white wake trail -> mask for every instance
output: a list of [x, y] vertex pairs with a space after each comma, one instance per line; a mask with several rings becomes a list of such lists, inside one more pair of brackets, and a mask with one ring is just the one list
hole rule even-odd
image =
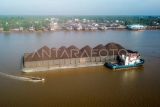
[[44, 81], [43, 77], [41, 80], [41, 78], [31, 77], [23, 77], [19, 76], [11, 75], [4, 73], [0, 72], [0, 75], [5, 76], [5, 77], [17, 80], [23, 81], [36, 82], [43, 82]]

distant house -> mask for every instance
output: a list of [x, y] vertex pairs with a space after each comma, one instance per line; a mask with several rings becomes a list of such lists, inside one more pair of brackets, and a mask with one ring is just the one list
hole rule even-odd
[[35, 28], [33, 26], [28, 29], [30, 31], [35, 31]]
[[49, 30], [52, 31], [56, 30], [54, 28], [54, 23], [52, 21], [49, 26]]
[[[23, 70], [24, 72], [37, 71], [51, 70], [55, 69], [70, 68], [82, 67], [95, 66], [104, 65], [104, 63], [108, 60], [114, 59], [118, 54], [118, 51], [122, 49], [124, 49], [121, 45], [114, 43], [110, 43], [106, 45], [105, 46], [101, 44], [96, 46], [97, 47], [91, 48], [91, 47], [87, 45], [80, 49], [73, 45], [69, 46], [68, 48], [64, 46], [61, 47], [57, 49], [55, 48], [49, 48], [46, 46], [45, 46], [41, 48], [37, 51], [32, 53], [25, 53], [24, 56], [24, 65], [23, 63], [24, 68]], [[112, 55], [114, 54], [115, 56]]]
[[76, 24], [74, 25], [74, 29], [80, 31], [78, 30], [82, 30], [82, 26], [81, 23]]
[[74, 19], [75, 22], [79, 22], [79, 19]]
[[121, 29], [126, 29], [126, 26], [122, 25], [119, 25], [118, 28]]
[[1, 32], [5, 29], [2, 28], [0, 28], [0, 32]]
[[16, 28], [11, 28], [10, 31], [12, 32], [16, 32], [23, 31], [23, 27], [18, 27]]
[[94, 23], [92, 23], [92, 26], [98, 27], [99, 25], [100, 24]]
[[108, 28], [104, 26], [101, 26], [97, 28], [100, 30], [106, 30]]
[[46, 32], [47, 31], [49, 30], [45, 27], [42, 27], [42, 30]]
[[14, 29], [10, 29], [10, 31], [15, 32], [17, 32], [21, 30], [18, 28], [12, 28]]
[[73, 30], [73, 26], [65, 26], [65, 30], [69, 30], [69, 31]]
[[23, 31], [25, 29], [23, 27], [19, 27], [19, 31]]
[[51, 22], [49, 26], [49, 30], [52, 31], [54, 31], [58, 29], [58, 23], [56, 22]]

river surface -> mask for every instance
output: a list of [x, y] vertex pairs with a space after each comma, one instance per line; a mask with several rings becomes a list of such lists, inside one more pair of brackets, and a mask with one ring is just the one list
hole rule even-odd
[[[100, 31], [94, 32], [67, 32], [63, 31], [59, 32], [33, 33], [0, 33], [0, 72], [9, 74], [10, 75], [14, 75], [33, 76], [42, 77], [46, 79], [46, 81], [42, 83], [34, 83], [10, 78], [0, 74], [0, 107], [159, 107], [160, 105], [160, 62], [160, 31], [146, 31], [142, 32], [136, 31], [117, 31], [109, 30], [104, 32]], [[89, 45], [93, 47], [99, 44], [106, 44], [110, 42], [115, 42], [120, 44], [128, 49], [136, 50], [140, 52], [145, 61], [144, 67], [136, 69], [113, 71], [107, 68], [102, 66], [98, 67], [78, 68], [74, 69], [58, 70], [54, 71], [24, 74], [21, 71], [21, 59], [24, 53], [28, 52], [32, 52], [40, 48], [45, 45], [49, 47], [54, 47], [67, 46], [74, 45], [80, 48], [86, 45]]]

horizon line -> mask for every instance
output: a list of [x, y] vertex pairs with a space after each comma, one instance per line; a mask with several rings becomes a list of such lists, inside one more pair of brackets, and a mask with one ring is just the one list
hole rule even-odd
[[142, 15], [144, 14], [140, 15], [117, 15], [119, 14], [115, 15], [104, 15], [103, 14], [101, 15], [96, 14], [98, 15], [95, 14], [92, 14], [88, 15], [90, 14], [86, 15], [84, 15], [80, 14], [82, 15], [78, 14], [71, 14], [73, 15], [69, 14], [68, 15], [62, 14], [57, 15], [59, 14], [55, 15], [57, 14], [0, 14], [0, 16], [160, 16], [160, 15]]

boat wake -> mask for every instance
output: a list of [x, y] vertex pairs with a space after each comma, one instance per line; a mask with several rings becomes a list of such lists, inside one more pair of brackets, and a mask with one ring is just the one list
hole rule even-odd
[[5, 77], [17, 80], [23, 81], [36, 82], [44, 82], [45, 79], [44, 78], [34, 77], [23, 77], [19, 76], [11, 75], [4, 73], [0, 72], [0, 75], [5, 76]]

